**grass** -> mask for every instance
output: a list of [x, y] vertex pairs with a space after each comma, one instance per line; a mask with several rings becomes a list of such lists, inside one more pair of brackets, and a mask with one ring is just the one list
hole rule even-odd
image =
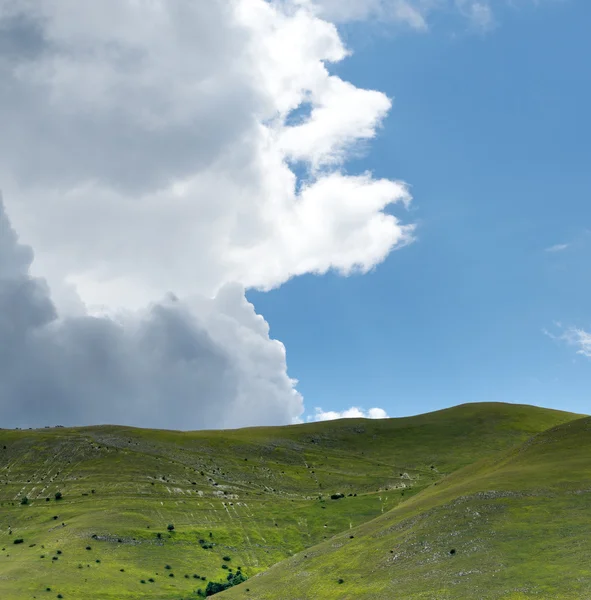
[[[118, 427], [58, 428], [27, 431], [0, 430], [0, 598], [80, 597], [99, 592], [101, 598], [191, 599], [211, 581], [220, 582], [239, 569], [249, 580], [221, 594], [219, 598], [390, 598], [394, 584], [404, 598], [461, 598], [464, 589], [491, 589], [492, 597], [520, 598], [497, 595], [515, 587], [514, 581], [526, 582], [512, 595], [551, 589], [564, 573], [561, 538], [569, 532], [581, 549], [589, 532], [583, 518], [590, 505], [577, 477], [589, 467], [573, 434], [577, 415], [533, 407], [501, 404], [469, 404], [416, 417], [375, 421], [357, 419], [283, 427], [201, 432], [179, 432]], [[549, 540], [553, 542], [557, 569], [534, 570], [536, 551]], [[585, 573], [577, 571], [580, 580], [559, 584], [574, 595], [587, 587]], [[558, 460], [555, 448], [548, 450], [552, 434], [560, 440], [563, 459]], [[580, 517], [564, 520], [547, 517], [559, 509]], [[489, 489], [502, 495], [489, 497], [478, 495]], [[540, 474], [554, 474], [548, 482]]]
[[[451, 475], [385, 514], [355, 529], [352, 537], [341, 534], [277, 565], [249, 584], [249, 598], [260, 600], [280, 597], [280, 589], [290, 589], [290, 598], [306, 599], [389, 598], [420, 599], [427, 598], [446, 599], [499, 598], [515, 600], [526, 598], [577, 599], [591, 597], [591, 481], [591, 418], [583, 418], [551, 429], [510, 450], [482, 460]], [[230, 592], [222, 597], [237, 598], [242, 596]]]

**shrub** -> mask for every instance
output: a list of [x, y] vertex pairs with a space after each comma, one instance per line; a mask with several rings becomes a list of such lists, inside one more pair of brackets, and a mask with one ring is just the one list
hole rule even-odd
[[247, 580], [246, 576], [243, 573], [239, 572], [234, 574], [229, 574], [227, 581], [223, 582], [209, 582], [206, 588], [205, 592], [205, 596], [210, 596], [223, 591], [241, 583]]
[[225, 556], [221, 558], [225, 561], [227, 561], [225, 562], [231, 561], [231, 557], [227, 556]]
[[450, 555], [454, 555], [456, 552], [456, 550], [455, 549], [451, 549], [450, 551]]
[[27, 505], [29, 504], [29, 500], [25, 495], [21, 500], [20, 504], [23, 505]]
[[169, 565], [165, 565], [165, 569], [170, 570], [171, 568], [171, 566]]
[[338, 580], [338, 584], [342, 584], [344, 583], [344, 579], [340, 578]]
[[342, 493], [335, 493], [330, 496], [331, 499], [336, 500], [340, 499], [345, 497], [346, 496]]
[[63, 497], [63, 495], [61, 491], [57, 491], [54, 496], [56, 501], [58, 501], [62, 499]]
[[13, 542], [15, 544], [21, 544], [25, 541], [24, 540], [23, 538], [16, 538], [18, 539], [14, 539]]
[[171, 530], [172, 532], [175, 528], [173, 524], [169, 524], [167, 527], [167, 530], [171, 532]]

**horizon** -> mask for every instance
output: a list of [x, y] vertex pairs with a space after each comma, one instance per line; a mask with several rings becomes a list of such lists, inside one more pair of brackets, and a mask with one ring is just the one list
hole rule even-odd
[[51, 429], [68, 430], [80, 430], [98, 428], [108, 428], [135, 429], [147, 431], [157, 431], [175, 433], [191, 433], [236, 431], [254, 429], [262, 429], [297, 428], [301, 426], [312, 426], [324, 424], [328, 425], [345, 421], [358, 421], [369, 422], [378, 421], [406, 420], [453, 410], [472, 405], [485, 406], [512, 406], [526, 408], [537, 408], [547, 411], [568, 414], [584, 419], [591, 415], [584, 413], [576, 413], [550, 407], [543, 407], [535, 405], [505, 402], [480, 402], [474, 401], [445, 407], [422, 413], [418, 413], [404, 416], [386, 417], [378, 419], [374, 419], [368, 416], [351, 416], [345, 417], [341, 416], [337, 418], [276, 425], [255, 425], [224, 428], [190, 429], [172, 429], [153, 427], [143, 427], [131, 425], [112, 423], [100, 423], [85, 425], [46, 425], [38, 427], [16, 427], [10, 428], [0, 427], [0, 431], [39, 431]]

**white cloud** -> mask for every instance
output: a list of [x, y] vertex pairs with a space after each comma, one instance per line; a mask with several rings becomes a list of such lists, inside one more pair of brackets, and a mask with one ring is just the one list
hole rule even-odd
[[557, 244], [549, 247], [544, 250], [547, 252], [554, 253], [563, 251], [567, 249], [570, 245], [571, 244], [562, 243], [564, 244]]
[[366, 411], [358, 407], [352, 407], [341, 412], [335, 411], [324, 411], [320, 408], [315, 408], [315, 413], [307, 418], [308, 422], [317, 421], [325, 421], [348, 418], [384, 419], [389, 417], [385, 410], [381, 408], [371, 408]]
[[[35, 272], [46, 276], [53, 288], [69, 280], [89, 305], [120, 305], [136, 308], [170, 290], [181, 296], [192, 293], [212, 295], [229, 280], [265, 290], [279, 285], [292, 276], [308, 272], [323, 273], [334, 267], [342, 272], [365, 271], [384, 259], [391, 249], [412, 240], [412, 229], [383, 211], [390, 204], [410, 201], [403, 183], [372, 179], [370, 174], [352, 177], [340, 170], [343, 161], [358, 142], [372, 138], [391, 105], [381, 92], [360, 89], [329, 74], [324, 63], [343, 59], [347, 54], [334, 26], [304, 8], [284, 10], [260, 0], [213, 0], [204, 4], [180, 0], [146, 2], [106, 0], [88, 8], [85, 3], [45, 0], [33, 3], [19, 0], [4, 30], [20, 29], [7, 43], [15, 47], [0, 64], [6, 108], [0, 115], [0, 175], [5, 184], [7, 208], [20, 235], [36, 248]], [[298, 192], [288, 161], [299, 161], [311, 169], [307, 184]], [[287, 124], [290, 113], [306, 103], [311, 105], [310, 117], [294, 125]]]
[[485, 31], [491, 28], [494, 24], [494, 20], [492, 8], [487, 0], [455, 0], [456, 6], [460, 12], [476, 30]]
[[[35, 248], [35, 257], [10, 234], [0, 246], [2, 317], [2, 361], [0, 416], [4, 425], [110, 421], [183, 428], [293, 422], [303, 411], [302, 399], [287, 373], [283, 344], [269, 339], [267, 323], [244, 298], [244, 288], [269, 289], [303, 273], [365, 272], [381, 262], [391, 250], [412, 241], [413, 229], [385, 211], [392, 204], [408, 205], [411, 199], [404, 183], [345, 173], [344, 161], [375, 135], [390, 107], [390, 100], [379, 91], [363, 90], [330, 74], [326, 65], [348, 56], [335, 26], [320, 17], [306, 2], [250, 0], [105, 0], [88, 4], [72, 0], [0, 0], [0, 179], [5, 192], [6, 209], [22, 239]], [[307, 180], [298, 186], [292, 163], [305, 167]], [[293, 114], [307, 105], [311, 113], [294, 122]]]
[[560, 338], [573, 346], [577, 348], [577, 354], [578, 354], [591, 358], [591, 333], [582, 329], [576, 328], [569, 328], [564, 332]]
[[417, 30], [423, 30], [427, 28], [426, 18], [432, 7], [438, 0], [313, 0], [320, 15], [328, 19], [341, 22], [359, 21], [369, 19], [378, 19], [401, 23]]
[[[316, 8], [318, 14], [336, 22], [349, 22], [367, 20], [376, 20], [409, 27], [415, 30], [422, 31], [429, 29], [430, 23], [436, 13], [446, 13], [453, 16], [455, 14], [468, 21], [470, 28], [479, 31], [485, 31], [491, 29], [495, 23], [495, 13], [506, 7], [514, 9], [527, 4], [537, 5], [541, 0], [310, 0]], [[308, 0], [300, 0], [307, 3]]]

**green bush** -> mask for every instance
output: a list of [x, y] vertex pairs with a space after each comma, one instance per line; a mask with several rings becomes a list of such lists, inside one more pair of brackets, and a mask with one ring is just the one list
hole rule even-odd
[[228, 580], [225, 582], [209, 582], [206, 588], [205, 592], [205, 596], [211, 596], [215, 594], [226, 590], [247, 580], [247, 577], [241, 572], [236, 573], [228, 575]]
[[13, 542], [15, 544], [22, 544], [24, 541], [24, 539], [20, 538], [16, 538], [18, 539], [14, 539]]
[[63, 497], [63, 495], [61, 491], [57, 491], [54, 496], [56, 501], [58, 501], [62, 499]]
[[20, 504], [23, 505], [27, 505], [29, 504], [29, 500], [25, 495], [21, 500]]

